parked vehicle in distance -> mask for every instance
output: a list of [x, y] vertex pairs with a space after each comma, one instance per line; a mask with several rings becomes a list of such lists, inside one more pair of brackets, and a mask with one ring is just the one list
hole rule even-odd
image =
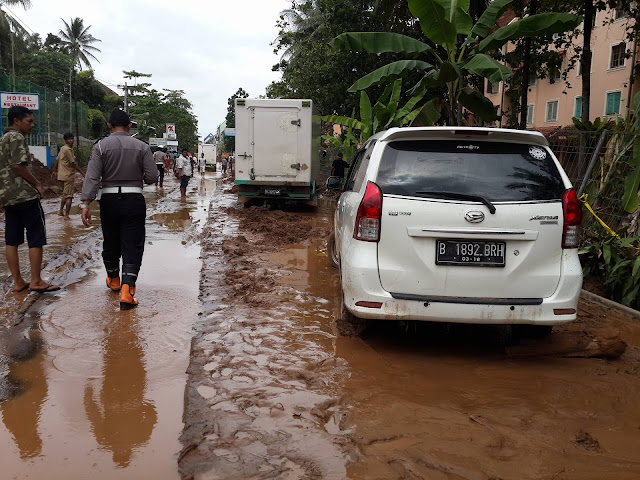
[[238, 98], [235, 103], [236, 127], [235, 153], [233, 165], [239, 200], [261, 199], [294, 200], [314, 203], [317, 199], [317, 185], [320, 175], [320, 121], [314, 114], [314, 109], [312, 100], [296, 99], [260, 99]]
[[216, 144], [204, 144], [202, 143], [198, 145], [198, 149], [197, 158], [200, 158], [204, 152], [206, 163], [206, 168], [212, 170], [213, 170], [216, 163], [217, 153], [217, 148]]
[[482, 324], [532, 324], [539, 335], [549, 333], [553, 325], [575, 320], [582, 283], [582, 271], [577, 251], [582, 212], [579, 200], [567, 176], [541, 133], [503, 129], [462, 127], [426, 127], [422, 128], [396, 128], [374, 135], [355, 156], [335, 212], [334, 233], [328, 247], [332, 263], [339, 267], [342, 283], [342, 320], [355, 325], [362, 324], [364, 319], [409, 320]]

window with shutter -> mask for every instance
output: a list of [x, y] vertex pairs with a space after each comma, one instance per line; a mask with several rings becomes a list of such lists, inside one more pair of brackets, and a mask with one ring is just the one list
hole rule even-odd
[[606, 102], [605, 115], [609, 116], [612, 115], [618, 115], [620, 112], [621, 94], [620, 90], [615, 92], [608, 92], [606, 98]]
[[556, 122], [557, 120], [558, 108], [558, 103], [559, 103], [556, 99], [555, 101], [551, 101], [547, 102], [546, 117], [545, 121], [548, 122]]
[[579, 118], [583, 117], [582, 116], [582, 97], [576, 97], [575, 102], [575, 104], [574, 117]]
[[528, 106], [527, 104], [527, 111], [526, 124], [529, 125], [533, 125], [534, 107], [534, 105], [533, 104], [529, 104]]

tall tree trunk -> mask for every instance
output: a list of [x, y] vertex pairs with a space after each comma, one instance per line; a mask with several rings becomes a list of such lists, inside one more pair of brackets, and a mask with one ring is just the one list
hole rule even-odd
[[583, 49], [580, 61], [582, 73], [582, 111], [581, 120], [586, 123], [590, 117], [590, 103], [591, 71], [591, 62], [592, 58], [591, 43], [592, 30], [594, 13], [594, 9], [593, 0], [584, 0], [584, 22]]
[[[530, 65], [532, 42], [531, 37], [526, 37], [524, 45], [524, 49], [522, 71], [522, 78], [520, 102], [520, 129], [526, 129], [527, 123], [527, 115], [528, 93], [530, 73]], [[529, 6], [529, 15], [535, 15], [537, 11], [537, 0], [531, 0]]]

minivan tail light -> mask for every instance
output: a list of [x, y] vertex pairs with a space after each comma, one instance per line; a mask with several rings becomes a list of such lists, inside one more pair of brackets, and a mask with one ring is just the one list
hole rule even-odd
[[380, 232], [382, 212], [382, 191], [374, 182], [368, 182], [363, 199], [360, 203], [357, 214], [353, 237], [357, 240], [373, 242], [378, 242], [380, 238]]
[[564, 249], [577, 248], [579, 240], [579, 228], [582, 222], [582, 209], [581, 204], [574, 189], [567, 189], [562, 196], [563, 216], [563, 229], [562, 248]]

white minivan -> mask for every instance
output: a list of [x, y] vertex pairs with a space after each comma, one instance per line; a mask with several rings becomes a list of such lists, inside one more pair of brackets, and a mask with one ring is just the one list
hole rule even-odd
[[582, 271], [577, 251], [582, 213], [580, 202], [567, 176], [541, 133], [505, 129], [462, 127], [425, 127], [421, 128], [394, 128], [374, 135], [354, 158], [335, 212], [334, 233], [329, 243], [331, 262], [340, 269], [342, 289], [342, 322], [361, 325], [364, 319], [407, 320], [484, 324], [531, 324], [541, 335], [550, 332], [552, 325], [575, 320], [582, 283]]

